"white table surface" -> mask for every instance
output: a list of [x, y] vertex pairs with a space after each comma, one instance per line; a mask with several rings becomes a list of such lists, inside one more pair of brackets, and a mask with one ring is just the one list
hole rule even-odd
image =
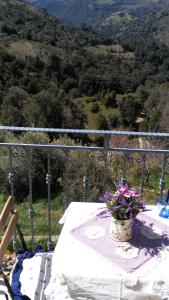
[[[152, 299], [157, 300], [161, 299], [165, 300], [169, 300], [169, 249], [167, 247], [156, 256], [150, 259], [135, 271], [131, 273], [127, 273], [116, 266], [110, 263], [100, 255], [76, 239], [70, 232], [74, 228], [75, 228], [98, 213], [104, 206], [104, 204], [96, 203], [88, 203], [72, 202], [69, 206], [60, 222], [64, 225], [53, 255], [51, 278], [48, 286], [45, 291], [46, 299], [51, 300], [77, 299], [80, 300], [84, 299], [93, 300], [147, 300]], [[168, 225], [169, 225], [169, 219], [164, 219], [158, 216], [157, 206], [146, 206], [150, 210], [145, 213], [149, 215]]]

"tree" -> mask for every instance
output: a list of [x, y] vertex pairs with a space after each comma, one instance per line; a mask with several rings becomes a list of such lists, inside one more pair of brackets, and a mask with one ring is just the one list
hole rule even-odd
[[79, 109], [70, 101], [66, 99], [62, 91], [57, 89], [56, 86], [47, 90], [39, 92], [39, 93], [31, 97], [27, 101], [24, 106], [23, 113], [28, 126], [31, 126], [47, 128], [83, 128], [85, 117]]
[[24, 106], [24, 116], [28, 126], [32, 125], [36, 127], [47, 127], [58, 128], [62, 127], [62, 105], [60, 100], [59, 97], [58, 91], [53, 91], [49, 89], [48, 90], [44, 90], [40, 92], [34, 96], [30, 97], [27, 102]]
[[[13, 163], [14, 185], [14, 194], [16, 198], [17, 202], [21, 202], [27, 197], [29, 196], [29, 173], [30, 153], [28, 149], [22, 148], [12, 149], [13, 157]], [[48, 173], [47, 164], [47, 155], [46, 151], [41, 151], [34, 149], [32, 155], [31, 165], [32, 185], [33, 199], [35, 200], [41, 197], [47, 197], [46, 173]], [[14, 135], [10, 133], [5, 134], [4, 142], [18, 143], [29, 144], [49, 144], [49, 138], [47, 134], [43, 133], [33, 133], [29, 132], [21, 135]], [[59, 193], [61, 188], [58, 179], [62, 176], [63, 172], [63, 163], [62, 158], [58, 155], [55, 160], [51, 160], [51, 172], [52, 176], [51, 189], [51, 197], [55, 196]], [[10, 193], [10, 187], [8, 181], [8, 173], [9, 163], [7, 154], [5, 149], [0, 158], [0, 188], [3, 193], [8, 194]]]
[[143, 104], [142, 105], [144, 104], [147, 99], [149, 95], [149, 89], [145, 86], [140, 86], [137, 88], [136, 95], [136, 96], [139, 102]]
[[86, 120], [86, 116], [81, 112], [76, 105], [71, 102], [67, 101], [64, 101], [63, 111], [62, 116], [63, 118], [62, 123], [62, 127], [65, 128], [75, 128], [77, 129], [84, 128], [84, 124]]
[[1, 28], [1, 30], [3, 33], [7, 33], [8, 35], [17, 34], [17, 33], [16, 29], [6, 24], [3, 24]]
[[92, 102], [91, 108], [91, 112], [94, 113], [98, 113], [99, 111], [99, 107], [98, 103], [94, 102], [93, 104]]
[[[87, 200], [96, 201], [101, 193], [103, 188], [103, 178], [105, 170], [104, 166], [104, 162], [99, 160], [100, 153], [96, 153], [93, 159], [88, 159], [88, 164], [86, 169], [86, 153], [80, 150], [66, 151], [58, 149], [49, 151], [36, 149], [34, 147], [31, 163], [32, 187], [33, 201], [37, 200], [42, 197], [47, 198], [47, 193], [46, 176], [48, 172], [47, 155], [49, 153], [51, 154], [50, 158], [51, 188], [51, 197], [57, 196], [61, 197], [61, 192], [66, 201], [71, 201], [71, 199], [78, 201], [84, 197], [84, 176], [87, 176], [86, 185], [86, 190], [85, 195]], [[12, 149], [14, 155], [13, 158], [14, 192], [17, 202], [22, 202], [27, 197], [29, 197], [29, 174], [30, 153], [28, 148]], [[47, 134], [43, 133], [34, 133], [28, 132], [16, 137], [11, 133], [6, 134], [3, 140], [5, 142], [29, 144], [42, 144], [49, 145], [49, 138]], [[3, 193], [8, 194], [10, 193], [10, 188], [7, 177], [9, 165], [9, 158], [7, 154], [9, 151], [4, 149], [0, 158], [0, 188]], [[64, 136], [52, 141], [51, 145], [60, 145], [79, 146], [79, 141], [76, 145], [75, 141], [70, 138]], [[112, 167], [109, 165], [106, 169], [106, 183], [112, 185]]]
[[49, 54], [47, 58], [46, 66], [48, 71], [58, 71], [60, 68], [60, 60], [58, 56], [56, 54], [52, 53], [53, 54]]
[[27, 92], [24, 90], [16, 86], [14, 86], [9, 89], [7, 94], [3, 99], [1, 110], [1, 122], [3, 125], [20, 126], [24, 126], [25, 124], [25, 119], [23, 113], [23, 108], [24, 104], [28, 97], [29, 96]]
[[116, 99], [116, 95], [115, 91], [113, 91], [108, 93], [105, 95], [105, 96], [103, 101], [106, 107], [106, 108], [113, 107], [115, 107], [113, 108], [117, 107]]
[[138, 102], [136, 101], [134, 97], [130, 95], [125, 95], [119, 102], [119, 109], [121, 114], [121, 118], [124, 125], [124, 126], [128, 126], [128, 127], [132, 128], [136, 126], [136, 122], [138, 115], [139, 117], [140, 111], [140, 106]]
[[98, 121], [98, 129], [101, 130], [108, 130], [109, 129], [108, 122], [106, 118], [106, 117], [101, 114], [100, 115]]
[[0, 60], [4, 61], [5, 62], [10, 62], [14, 60], [14, 56], [9, 53], [6, 49], [0, 49]]
[[115, 114], [111, 115], [109, 115], [108, 119], [110, 126], [110, 128], [118, 128], [116, 127], [120, 126], [119, 116]]
[[71, 89], [76, 87], [77, 85], [77, 80], [76, 80], [72, 78], [68, 77], [63, 83], [63, 89], [67, 92]]

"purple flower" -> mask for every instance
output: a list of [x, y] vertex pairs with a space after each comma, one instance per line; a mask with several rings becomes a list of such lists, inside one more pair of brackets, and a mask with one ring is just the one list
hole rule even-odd
[[134, 218], [140, 211], [144, 211], [145, 209], [145, 200], [141, 198], [141, 195], [139, 191], [135, 188], [129, 188], [127, 184], [124, 185], [120, 184], [116, 184], [116, 189], [115, 193], [107, 192], [100, 196], [99, 200], [102, 202], [106, 203], [107, 208], [108, 210], [111, 214], [113, 216], [117, 219], [121, 219], [121, 220], [125, 219]]
[[140, 197], [141, 196], [139, 191], [135, 188], [131, 188], [129, 191], [130, 195], [133, 197]]
[[127, 184], [116, 184], [116, 188], [118, 192], [123, 193], [127, 192], [129, 188]]
[[101, 197], [100, 195], [99, 200], [102, 202], [106, 202], [112, 199], [113, 195], [111, 192], [105, 192]]

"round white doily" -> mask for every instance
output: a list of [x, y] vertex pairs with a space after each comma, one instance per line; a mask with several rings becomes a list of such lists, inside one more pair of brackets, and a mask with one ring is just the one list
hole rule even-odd
[[94, 226], [89, 226], [85, 228], [84, 235], [88, 237], [90, 239], [97, 239], [103, 237], [105, 234], [105, 229], [100, 226], [92, 225]]
[[139, 249], [133, 246], [129, 243], [125, 243], [121, 245], [119, 245], [116, 249], [116, 254], [117, 254], [123, 258], [128, 259], [132, 259], [136, 257], [138, 257], [139, 253]]

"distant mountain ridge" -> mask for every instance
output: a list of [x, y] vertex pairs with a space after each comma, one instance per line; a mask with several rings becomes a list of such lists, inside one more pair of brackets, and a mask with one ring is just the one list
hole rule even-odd
[[84, 24], [84, 23], [105, 34], [114, 35], [118, 33], [119, 31], [123, 31], [128, 24], [133, 20], [136, 20], [142, 17], [151, 13], [159, 11], [160, 9], [169, 8], [169, 0], [84, 0], [26, 0], [29, 2], [33, 3], [33, 4], [46, 9], [51, 13], [56, 16], [60, 19], [70, 24], [77, 26]]
[[139, 44], [141, 40], [148, 43], [148, 42], [153, 40], [166, 46], [169, 47], [169, 34], [168, 30], [169, 26], [169, 9], [164, 9], [157, 12], [155, 12], [138, 20], [131, 22], [126, 28], [123, 32], [121, 32], [117, 38], [118, 41], [124, 45], [129, 43], [134, 49], [138, 40]]

